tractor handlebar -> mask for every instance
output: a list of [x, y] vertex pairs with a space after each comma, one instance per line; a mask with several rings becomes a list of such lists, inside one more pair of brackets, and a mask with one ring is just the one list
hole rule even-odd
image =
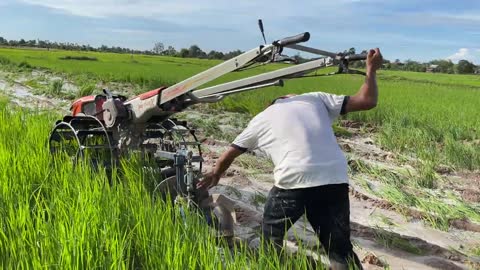
[[353, 55], [348, 55], [344, 57], [345, 60], [352, 61], [366, 60], [367, 58], [367, 54], [351, 54]]
[[299, 43], [308, 41], [310, 38], [310, 34], [309, 32], [305, 32], [294, 36], [284, 38], [273, 42], [273, 45], [278, 46], [282, 46], [282, 47]]

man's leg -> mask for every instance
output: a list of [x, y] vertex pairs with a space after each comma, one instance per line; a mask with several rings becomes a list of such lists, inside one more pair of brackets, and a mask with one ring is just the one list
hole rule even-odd
[[262, 230], [265, 241], [272, 241], [277, 249], [281, 249], [283, 246], [283, 239], [285, 234], [288, 230], [305, 212], [305, 207], [303, 197], [304, 189], [298, 189], [286, 190], [274, 186], [270, 191], [264, 209], [264, 218], [262, 226]]
[[313, 188], [309, 192], [306, 204], [307, 208], [307, 217], [318, 236], [330, 259], [332, 269], [349, 269], [348, 265], [354, 265], [359, 269], [363, 268], [357, 256], [353, 251], [353, 247], [350, 240], [350, 212], [348, 188], [348, 184], [340, 184], [338, 185], [329, 185]]

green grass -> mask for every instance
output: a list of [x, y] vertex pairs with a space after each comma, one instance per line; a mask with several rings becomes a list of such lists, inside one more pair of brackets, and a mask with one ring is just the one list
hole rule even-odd
[[0, 228], [0, 269], [29, 268], [72, 269], [229, 269], [306, 269], [309, 261], [302, 255], [282, 259], [266, 249], [260, 249], [258, 253], [252, 253], [243, 245], [237, 246], [235, 250], [229, 251], [225, 244], [218, 242], [204, 220], [194, 213], [187, 212], [185, 227], [177, 208], [153, 198], [149, 174], [134, 160], [123, 161], [122, 170], [113, 172], [114, 182], [110, 184], [105, 172], [92, 170], [89, 166], [82, 164], [74, 168], [69, 160], [51, 158], [46, 146], [49, 131], [57, 116], [50, 113], [37, 113], [26, 110], [5, 108], [8, 99], [0, 98], [0, 123], [9, 123], [0, 125]]

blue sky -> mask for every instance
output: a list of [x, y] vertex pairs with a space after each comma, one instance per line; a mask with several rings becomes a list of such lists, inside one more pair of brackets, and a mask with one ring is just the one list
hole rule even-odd
[[417, 0], [318, 0], [314, 1], [256, 0], [69, 0], [0, 0], [0, 36], [9, 39], [42, 39], [65, 42], [74, 42], [82, 44], [120, 46], [141, 49], [151, 49], [156, 41], [179, 48], [197, 44], [205, 51], [214, 50], [228, 51], [236, 49], [247, 50], [260, 44], [262, 39], [257, 26], [257, 18], [263, 18], [268, 41], [306, 31], [312, 33], [308, 45], [332, 51], [342, 51], [351, 47], [362, 49], [380, 47], [386, 59], [411, 59], [423, 61], [434, 59], [451, 59], [455, 62], [462, 58], [480, 64], [480, 1], [476, 0]]

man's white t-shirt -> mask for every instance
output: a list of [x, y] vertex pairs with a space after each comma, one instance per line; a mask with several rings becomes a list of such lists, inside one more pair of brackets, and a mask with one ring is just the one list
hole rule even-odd
[[233, 142], [232, 146], [242, 150], [248, 150], [259, 149], [267, 154], [272, 160], [275, 166], [274, 173], [275, 186], [285, 189], [291, 189], [311, 187], [332, 184], [348, 183], [347, 168], [347, 161], [336, 140], [332, 126], [333, 121], [340, 115], [342, 108], [348, 99], [348, 97], [319, 92], [314, 92], [295, 96], [277, 101], [252, 119], [247, 127]]

